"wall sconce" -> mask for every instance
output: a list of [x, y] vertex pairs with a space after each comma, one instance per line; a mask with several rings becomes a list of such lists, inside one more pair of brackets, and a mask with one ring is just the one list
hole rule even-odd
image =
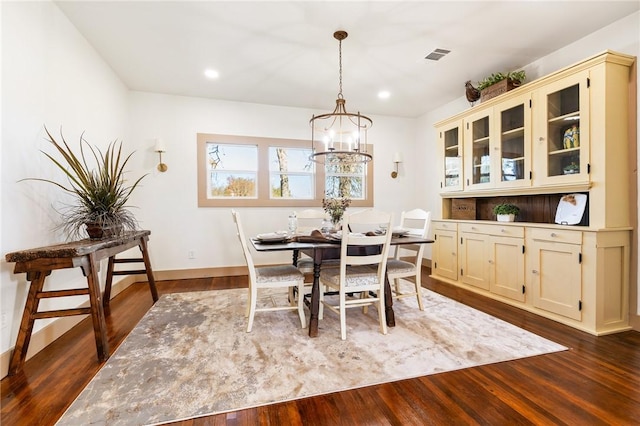
[[154, 151], [158, 153], [159, 153], [159, 163], [157, 166], [157, 170], [161, 172], [166, 172], [168, 168], [166, 164], [162, 162], [162, 153], [166, 152], [166, 148], [162, 139], [157, 139], [155, 140], [155, 144]]
[[394, 153], [393, 162], [395, 166], [395, 170], [393, 172], [392, 170], [391, 176], [393, 179], [397, 178], [398, 174], [398, 166], [402, 161], [402, 157], [400, 153], [398, 152]]

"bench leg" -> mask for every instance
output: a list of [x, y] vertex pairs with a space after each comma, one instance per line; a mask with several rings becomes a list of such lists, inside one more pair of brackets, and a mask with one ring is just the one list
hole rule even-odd
[[98, 359], [101, 363], [109, 358], [109, 347], [106, 329], [107, 330], [99, 281], [97, 271], [97, 261], [94, 254], [90, 254], [88, 262], [85, 268], [88, 285], [89, 290], [90, 308], [96, 344]]
[[38, 294], [42, 291], [45, 279], [49, 275], [51, 271], [45, 272], [35, 272], [28, 274], [28, 278], [31, 282], [16, 342], [10, 361], [8, 372], [9, 375], [15, 375], [22, 367], [25, 361], [35, 319], [34, 316], [38, 309], [39, 301]]
[[150, 289], [154, 303], [158, 301], [158, 293], [154, 278], [152, 269], [147, 247], [146, 238], [142, 238], [139, 246], [141, 250], [146, 272]]

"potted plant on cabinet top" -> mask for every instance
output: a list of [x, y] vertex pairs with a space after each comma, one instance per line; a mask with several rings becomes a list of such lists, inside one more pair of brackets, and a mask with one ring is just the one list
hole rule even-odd
[[524, 81], [526, 77], [526, 74], [524, 70], [514, 71], [506, 73], [499, 72], [497, 73], [493, 73], [479, 82], [477, 89], [480, 90], [481, 96], [481, 102], [485, 101], [520, 86]]
[[122, 144], [110, 143], [104, 153], [98, 148], [92, 146], [80, 135], [80, 156], [75, 155], [61, 134], [62, 143], [57, 142], [45, 127], [48, 139], [63, 159], [58, 160], [54, 155], [41, 151], [67, 176], [68, 184], [40, 178], [28, 178], [22, 180], [35, 180], [47, 182], [57, 186], [75, 197], [75, 202], [64, 207], [60, 212], [62, 221], [60, 227], [69, 238], [82, 238], [85, 229], [90, 238], [95, 239], [118, 236], [127, 230], [136, 230], [137, 221], [126, 205], [133, 191], [146, 175], [141, 176], [131, 185], [127, 185], [124, 178], [125, 168], [133, 153], [123, 158], [122, 151]]
[[515, 218], [519, 213], [520, 209], [515, 205], [506, 203], [502, 203], [495, 206], [493, 209], [494, 215], [495, 213], [497, 217], [497, 221], [504, 222], [514, 222]]

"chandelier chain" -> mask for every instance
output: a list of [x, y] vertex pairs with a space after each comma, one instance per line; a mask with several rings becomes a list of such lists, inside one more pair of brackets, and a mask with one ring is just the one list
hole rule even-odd
[[340, 38], [339, 43], [339, 91], [338, 96], [339, 98], [343, 98], [343, 94], [342, 92], [343, 88], [342, 77], [342, 41]]

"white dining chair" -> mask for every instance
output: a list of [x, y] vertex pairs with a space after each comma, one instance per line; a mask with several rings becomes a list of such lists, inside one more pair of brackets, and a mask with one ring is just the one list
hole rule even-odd
[[[387, 260], [387, 274], [390, 281], [393, 297], [397, 299], [416, 296], [420, 311], [424, 309], [421, 293], [421, 277], [422, 269], [421, 267], [425, 244], [405, 244], [396, 246], [394, 257]], [[420, 209], [416, 209], [409, 211], [403, 211], [401, 215], [400, 228], [405, 231], [410, 235], [427, 238], [429, 230], [431, 213]], [[413, 277], [412, 290], [408, 291], [401, 288], [401, 280]]]
[[299, 294], [302, 294], [304, 283], [304, 276], [297, 268], [292, 265], [266, 266], [255, 266], [246, 239], [238, 212], [232, 209], [232, 216], [237, 228], [237, 235], [242, 247], [243, 253], [248, 267], [249, 273], [248, 303], [246, 313], [248, 317], [247, 332], [251, 332], [254, 319], [255, 313], [259, 311], [268, 311], [297, 310], [301, 321], [302, 328], [306, 328], [306, 321], [304, 311], [302, 298], [299, 298], [297, 303], [290, 301], [290, 305], [284, 306], [277, 306], [272, 296], [271, 298], [272, 306], [260, 308], [257, 307], [258, 295], [258, 289], [277, 288], [285, 288], [296, 287]]
[[[346, 339], [346, 308], [363, 307], [363, 313], [367, 312], [365, 308], [372, 304], [377, 306], [381, 334], [387, 334], [384, 295], [385, 274], [391, 236], [390, 231], [384, 234], [347, 232], [349, 225], [362, 229], [376, 230], [382, 224], [386, 224], [389, 230], [392, 222], [392, 214], [370, 209], [350, 214], [345, 214], [343, 221], [343, 230], [340, 251], [340, 267], [320, 269], [320, 282], [321, 286], [320, 297], [319, 318], [323, 319], [323, 310], [325, 306], [339, 315], [342, 341]], [[338, 302], [334, 302], [335, 296], [325, 296], [324, 289], [331, 289], [338, 292]]]

